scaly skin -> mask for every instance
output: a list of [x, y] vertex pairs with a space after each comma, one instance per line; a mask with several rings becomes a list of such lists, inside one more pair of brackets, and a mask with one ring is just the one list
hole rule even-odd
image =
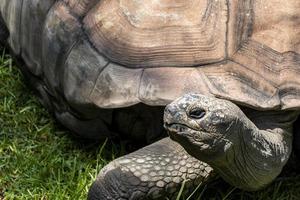
[[186, 190], [192, 190], [200, 183], [205, 183], [215, 178], [215, 174], [210, 166], [205, 163], [198, 160], [189, 155], [178, 143], [173, 141], [168, 137], [157, 142], [125, 156], [117, 159], [113, 161], [102, 169], [96, 180], [90, 190], [89, 195], [89, 200], [104, 200], [108, 199], [115, 200], [124, 199], [135, 200], [139, 199], [143, 200], [148, 199], [164, 199], [167, 197], [170, 199], [175, 199], [183, 181], [186, 180], [185, 187]]
[[229, 183], [239, 188], [246, 190], [257, 190], [262, 188], [267, 185], [278, 176], [289, 157], [292, 149], [292, 124], [297, 118], [299, 112], [293, 111], [256, 111], [249, 109], [245, 109], [249, 119], [245, 114], [238, 106], [229, 101], [201, 95], [193, 94], [187, 94], [167, 106], [165, 110], [165, 126], [169, 132], [171, 138], [178, 142], [193, 156], [209, 164]]

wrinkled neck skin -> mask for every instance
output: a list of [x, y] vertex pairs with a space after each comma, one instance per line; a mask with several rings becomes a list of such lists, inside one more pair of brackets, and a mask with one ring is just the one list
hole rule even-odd
[[[232, 129], [230, 134], [235, 138], [229, 140], [232, 141], [231, 147], [226, 150], [226, 153], [209, 163], [222, 177], [225, 180], [229, 183], [239, 188], [250, 191], [257, 190], [262, 188], [267, 185], [279, 175], [283, 167], [286, 163], [291, 153], [292, 145], [291, 122], [289, 122], [290, 129], [275, 128], [262, 130], [260, 129], [244, 115], [239, 117], [242, 123], [240, 123]], [[266, 121], [266, 126], [268, 126], [268, 121]]]

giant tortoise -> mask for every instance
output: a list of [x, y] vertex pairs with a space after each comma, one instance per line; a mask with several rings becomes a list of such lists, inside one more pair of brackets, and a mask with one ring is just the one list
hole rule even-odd
[[[214, 177], [215, 171], [231, 184], [244, 190], [257, 190], [268, 184], [279, 174], [289, 157], [292, 147], [292, 125], [297, 118], [300, 108], [300, 0], [270, 0], [266, 1], [252, 0], [52, 0], [0, 0], [0, 41], [9, 46], [29, 82], [37, 91], [43, 102], [59, 121], [79, 136], [92, 139], [111, 138], [129, 139], [136, 142], [151, 144], [142, 149], [113, 161], [102, 170], [89, 192], [89, 199], [154, 199], [174, 196], [184, 179], [188, 188]], [[163, 114], [165, 127], [174, 141], [167, 137], [163, 127]]]

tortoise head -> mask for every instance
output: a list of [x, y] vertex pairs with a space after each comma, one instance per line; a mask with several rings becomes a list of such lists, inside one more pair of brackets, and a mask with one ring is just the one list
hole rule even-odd
[[208, 161], [224, 155], [227, 150], [231, 148], [237, 138], [236, 130], [240, 124], [239, 120], [240, 110], [238, 107], [229, 101], [207, 96], [196, 94], [187, 94], [174, 101], [165, 108], [164, 119], [164, 126], [167, 130], [171, 138], [181, 144], [187, 151], [189, 153], [195, 157], [204, 161]]

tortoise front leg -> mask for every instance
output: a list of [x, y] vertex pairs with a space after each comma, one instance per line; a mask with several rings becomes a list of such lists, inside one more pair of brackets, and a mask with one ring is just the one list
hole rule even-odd
[[207, 181], [214, 178], [214, 174], [211, 167], [205, 163], [198, 160], [190, 156], [180, 145], [169, 138], [165, 138], [128, 155], [122, 157], [113, 161], [103, 168], [99, 174], [96, 180], [93, 184], [89, 192], [89, 200], [104, 200], [111, 199], [115, 200], [120, 199], [140, 200], [151, 199], [165, 199], [165, 196], [172, 200], [177, 194], [183, 181], [186, 180], [185, 187], [186, 190], [195, 188], [199, 183]]
[[171, 138], [177, 141], [193, 156], [211, 165], [214, 169], [224, 179], [231, 184], [239, 188], [246, 190], [257, 190], [267, 185], [278, 176], [289, 157], [292, 149], [292, 125], [297, 117], [298, 113], [294, 111], [257, 111], [249, 109], [244, 113], [238, 106], [229, 101], [201, 95], [190, 94], [178, 99], [166, 107], [165, 114], [165, 127], [169, 130]]

